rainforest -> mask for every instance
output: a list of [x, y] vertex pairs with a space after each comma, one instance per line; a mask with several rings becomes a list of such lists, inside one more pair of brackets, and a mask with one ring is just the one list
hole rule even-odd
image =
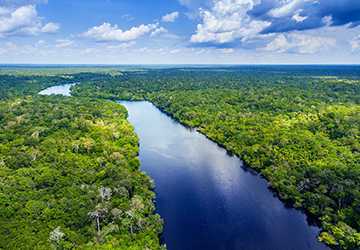
[[[189, 66], [147, 67], [143, 66], [125, 67], [8, 67], [0, 69], [0, 249], [138, 249], [165, 249], [167, 244], [162, 235], [167, 224], [166, 215], [157, 210], [156, 185], [147, 171], [142, 171], [138, 153], [143, 141], [129, 119], [129, 106], [114, 101], [145, 102], [150, 103], [173, 120], [203, 135], [243, 161], [246, 169], [263, 178], [271, 191], [286, 207], [306, 214], [309, 224], [320, 227], [316, 239], [324, 248], [354, 250], [360, 248], [360, 66], [303, 66], [270, 65], [266, 66]], [[71, 97], [55, 95], [43, 96], [37, 93], [49, 87], [73, 83]], [[155, 161], [150, 163], [155, 167], [162, 163]], [[228, 167], [218, 164], [220, 169]]]

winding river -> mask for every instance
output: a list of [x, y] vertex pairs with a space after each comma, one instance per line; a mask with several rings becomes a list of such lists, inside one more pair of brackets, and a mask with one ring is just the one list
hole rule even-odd
[[[140, 152], [141, 168], [155, 180], [156, 203], [157, 211], [165, 221], [162, 239], [169, 250], [307, 250], [329, 249], [316, 240], [319, 228], [308, 224], [305, 215], [299, 211], [285, 206], [268, 188], [267, 182], [259, 176], [246, 169], [239, 158], [228, 155], [225, 150], [196, 131], [187, 128], [178, 123], [162, 112], [149, 102], [134, 102], [120, 101], [128, 109], [129, 119], [140, 139]], [[63, 94], [70, 95], [70, 88], [65, 88]], [[54, 94], [48, 89], [47, 94]]]

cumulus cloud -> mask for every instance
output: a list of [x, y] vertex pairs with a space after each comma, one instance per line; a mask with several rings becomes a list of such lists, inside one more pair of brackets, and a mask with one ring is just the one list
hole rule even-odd
[[41, 33], [54, 33], [59, 29], [59, 25], [51, 22], [46, 24], [42, 24], [42, 18], [38, 16], [35, 5], [28, 5], [11, 9], [13, 8], [0, 7], [0, 36], [23, 35], [21, 34], [31, 35], [35, 35]]
[[150, 36], [157, 36], [161, 34], [168, 33], [168, 30], [163, 27], [159, 27], [157, 28], [153, 31], [152, 31]]
[[81, 35], [85, 37], [91, 38], [97, 41], [114, 41], [125, 42], [135, 40], [147, 34], [152, 32], [158, 28], [159, 24], [150, 24], [144, 25], [144, 24], [130, 28], [131, 29], [125, 31], [121, 29], [116, 25], [112, 25], [106, 22], [101, 25], [93, 27], [89, 29]]
[[[298, 35], [295, 31], [301, 31], [338, 26], [344, 26], [344, 29], [350, 29], [360, 25], [360, 1], [348, 0], [238, 0], [211, 0], [211, 6], [199, 9], [199, 14], [200, 20], [195, 32], [190, 39], [194, 46], [207, 47], [230, 48], [234, 47], [253, 48], [260, 48], [272, 38], [275, 37], [268, 45], [267, 50], [280, 51], [287, 51], [301, 53], [312, 53], [321, 49], [321, 42], [323, 42], [325, 48], [332, 46], [336, 40], [323, 37], [304, 35]], [[356, 47], [357, 42], [353, 41], [350, 46]], [[184, 0], [184, 5], [192, 2]]]
[[60, 27], [59, 24], [51, 22], [50, 22], [46, 24], [41, 28], [41, 32], [46, 33], [54, 33], [58, 31]]
[[266, 21], [272, 23], [262, 31], [263, 34], [274, 33], [279, 33], [298, 30], [306, 30], [318, 28], [325, 26], [336, 26], [348, 24], [352, 26], [358, 26], [360, 23], [360, 1], [354, 0], [264, 0], [255, 6], [249, 13], [254, 19]]
[[313, 54], [318, 52], [322, 50], [328, 49], [336, 45], [336, 40], [332, 38], [326, 37], [308, 35], [302, 34], [298, 34], [294, 33], [292, 34], [280, 34], [275, 37], [271, 42], [266, 45], [262, 50], [281, 53], [288, 52], [292, 53], [309, 54]]
[[301, 22], [305, 21], [308, 17], [306, 16], [302, 16], [298, 13], [295, 13], [295, 15], [293, 15], [292, 19], [296, 21], [297, 22]]
[[191, 38], [191, 42], [196, 43], [213, 43], [218, 44], [229, 43], [238, 39], [245, 41], [254, 37], [265, 28], [271, 24], [269, 22], [260, 20], [255, 20], [248, 15], [248, 11], [252, 10], [256, 4], [260, 4], [260, 0], [218, 0], [213, 2], [213, 5], [211, 9], [200, 9], [200, 15], [203, 23], [198, 24], [196, 32]]
[[174, 22], [179, 16], [179, 12], [175, 11], [177, 12], [174, 12], [167, 14], [162, 17], [162, 21], [165, 22]]

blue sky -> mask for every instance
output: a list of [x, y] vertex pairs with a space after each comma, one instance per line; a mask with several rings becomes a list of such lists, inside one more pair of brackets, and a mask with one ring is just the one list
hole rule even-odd
[[360, 64], [360, 0], [135, 0], [0, 0], [0, 63], [69, 64], [254, 64], [322, 63], [335, 64], [345, 63], [352, 64]]

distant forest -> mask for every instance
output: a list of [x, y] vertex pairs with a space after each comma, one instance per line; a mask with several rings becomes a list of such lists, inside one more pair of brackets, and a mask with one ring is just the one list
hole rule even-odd
[[[153, 186], [153, 181], [139, 170], [138, 149], [138, 139], [128, 121], [126, 109], [120, 105], [104, 100], [55, 96], [37, 96], [38, 91], [48, 86], [61, 84], [69, 81], [69, 77], [38, 76], [0, 76], [1, 94], [0, 111], [0, 249], [155, 249], [164, 249], [160, 246], [159, 235], [162, 231], [162, 220], [155, 212]], [[70, 77], [79, 81], [82, 76]]]

